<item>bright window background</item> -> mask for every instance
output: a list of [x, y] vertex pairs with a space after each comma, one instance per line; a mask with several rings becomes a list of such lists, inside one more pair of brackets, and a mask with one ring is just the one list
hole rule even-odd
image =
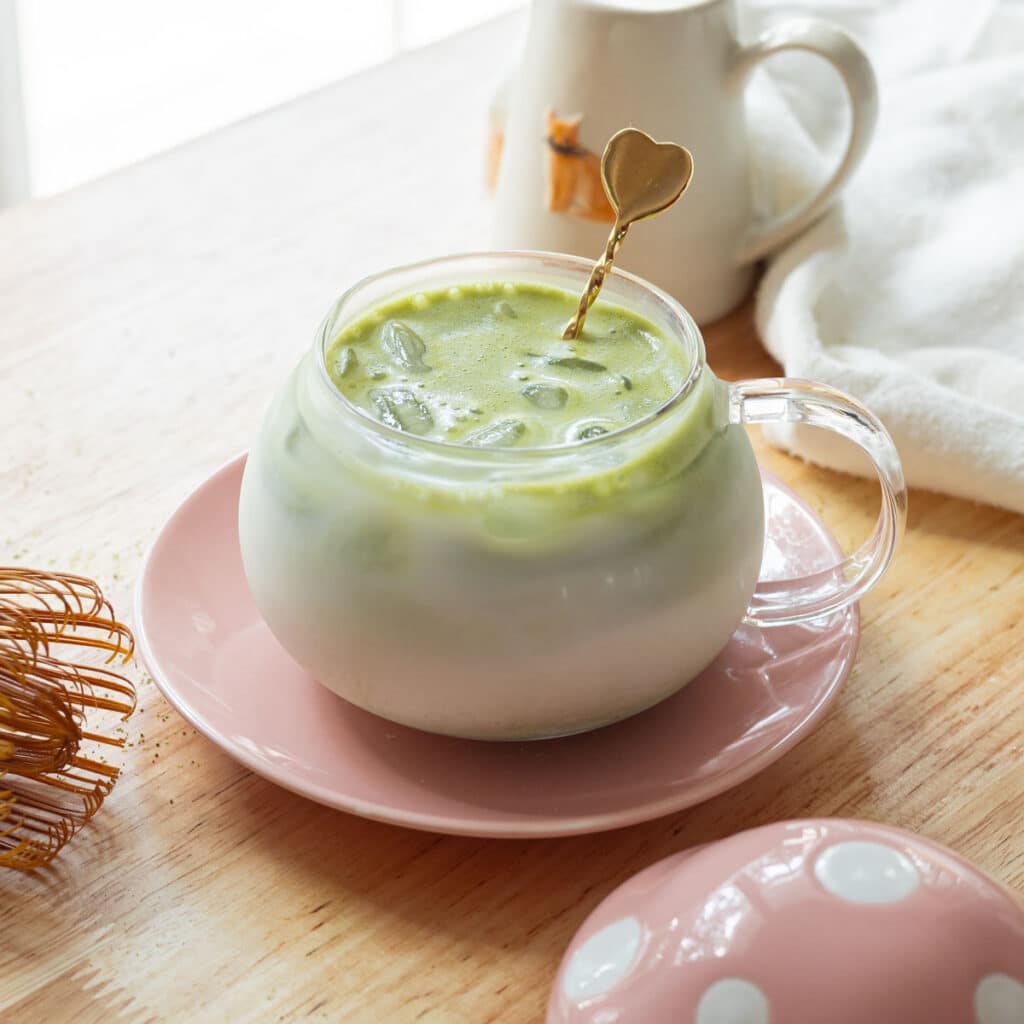
[[387, 60], [408, 49], [423, 46], [523, 5], [524, 0], [18, 0], [17, 8], [31, 189], [33, 196], [55, 193]]

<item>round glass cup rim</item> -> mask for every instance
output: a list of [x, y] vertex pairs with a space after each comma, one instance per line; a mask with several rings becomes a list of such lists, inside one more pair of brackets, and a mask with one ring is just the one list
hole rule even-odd
[[681, 323], [683, 330], [693, 341], [694, 359], [685, 379], [677, 390], [656, 409], [641, 418], [615, 430], [596, 437], [552, 445], [519, 447], [485, 447], [422, 437], [383, 423], [348, 399], [335, 384], [327, 368], [327, 349], [335, 338], [328, 335], [328, 326], [353, 295], [367, 287], [393, 276], [457, 263], [507, 258], [536, 263], [555, 260], [572, 270], [580, 270], [588, 276], [595, 262], [575, 255], [539, 250], [482, 250], [463, 252], [428, 258], [387, 268], [365, 276], [346, 289], [331, 306], [316, 333], [316, 353], [319, 376], [336, 402], [378, 435], [442, 455], [466, 455], [504, 458], [554, 456], [582, 449], [593, 451], [643, 431], [683, 404], [695, 387], [706, 366], [703, 336], [691, 314], [674, 298], [645, 279], [614, 267], [606, 279], [617, 278], [636, 286], [652, 295]]

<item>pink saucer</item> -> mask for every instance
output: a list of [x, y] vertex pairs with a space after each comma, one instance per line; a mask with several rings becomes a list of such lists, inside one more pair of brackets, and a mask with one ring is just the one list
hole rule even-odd
[[[713, 665], [680, 693], [641, 715], [598, 731], [562, 739], [517, 743], [490, 743], [437, 736], [402, 727], [359, 710], [316, 683], [279, 646], [252, 603], [243, 574], [237, 539], [237, 502], [244, 458], [240, 456], [211, 476], [170, 516], [145, 560], [136, 591], [135, 627], [142, 657], [161, 691], [188, 721], [240, 763], [277, 784], [322, 803], [369, 818], [437, 832], [497, 837], [551, 836], [600, 831], [644, 821], [692, 806], [743, 782], [779, 758], [818, 723], [852, 668], [860, 626], [856, 607], [808, 625], [761, 630], [743, 625]], [[765, 473], [768, 532], [762, 576], [776, 579], [827, 568], [838, 560], [839, 549], [815, 514], [776, 479]]]

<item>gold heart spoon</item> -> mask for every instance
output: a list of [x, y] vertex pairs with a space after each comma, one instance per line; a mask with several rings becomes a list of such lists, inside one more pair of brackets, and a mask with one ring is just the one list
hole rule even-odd
[[596, 299], [631, 224], [667, 209], [677, 201], [690, 183], [694, 162], [688, 150], [674, 143], [659, 143], [643, 132], [634, 128], [625, 128], [616, 133], [606, 145], [601, 162], [602, 183], [616, 218], [604, 253], [593, 269], [575, 314], [564, 329], [562, 336], [563, 340], [575, 340], [580, 334], [588, 309]]

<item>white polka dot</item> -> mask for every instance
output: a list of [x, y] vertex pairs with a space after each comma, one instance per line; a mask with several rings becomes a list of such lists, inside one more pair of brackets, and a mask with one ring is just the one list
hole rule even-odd
[[831, 846], [817, 860], [814, 870], [819, 883], [831, 894], [854, 903], [869, 904], [883, 904], [903, 901], [920, 886], [920, 876], [915, 866], [904, 854], [892, 847], [876, 842], [850, 841]]
[[573, 1002], [580, 1003], [611, 991], [629, 972], [641, 943], [642, 929], [637, 917], [627, 917], [604, 928], [592, 936], [574, 952], [564, 972], [562, 984], [565, 995]]
[[707, 989], [701, 999], [697, 1009], [695, 1024], [770, 1024], [770, 1007], [767, 997], [757, 985], [742, 979], [728, 978], [716, 982]]
[[1024, 1019], [1024, 984], [1004, 974], [996, 973], [987, 976], [979, 983], [975, 991], [974, 1004], [977, 1024], [1020, 1024]]

